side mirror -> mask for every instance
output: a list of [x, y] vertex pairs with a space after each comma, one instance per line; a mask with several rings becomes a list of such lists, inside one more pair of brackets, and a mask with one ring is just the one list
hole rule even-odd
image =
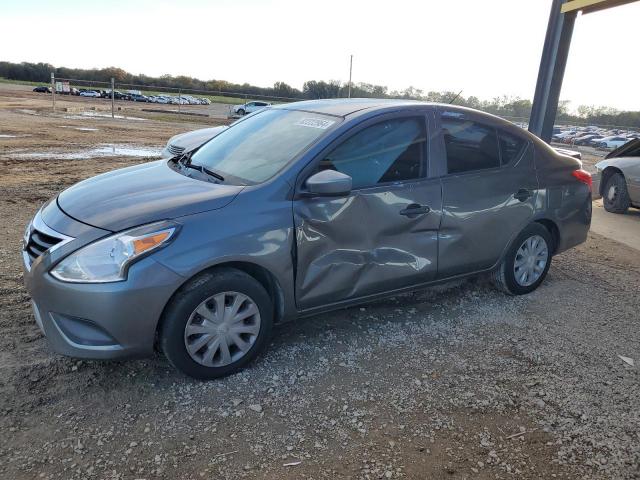
[[313, 175], [307, 179], [305, 184], [309, 194], [320, 196], [342, 196], [347, 195], [351, 192], [352, 186], [352, 178], [346, 174], [333, 170], [324, 170]]

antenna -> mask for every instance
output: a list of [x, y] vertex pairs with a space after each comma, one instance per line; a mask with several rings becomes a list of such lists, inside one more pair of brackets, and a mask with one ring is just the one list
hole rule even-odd
[[449, 104], [453, 104], [455, 100], [459, 97], [463, 90], [460, 90], [449, 103]]

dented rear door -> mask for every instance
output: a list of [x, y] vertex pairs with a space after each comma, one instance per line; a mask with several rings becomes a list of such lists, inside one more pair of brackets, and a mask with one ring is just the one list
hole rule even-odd
[[[371, 173], [385, 161], [378, 161], [365, 173], [353, 166], [334, 169], [354, 175], [356, 188], [346, 197], [300, 197], [294, 200], [294, 219], [296, 230], [296, 293], [298, 308], [303, 310], [428, 282], [437, 276], [438, 233], [442, 208], [442, 193], [439, 179], [428, 177], [429, 142], [426, 142], [421, 155], [422, 168], [418, 177], [388, 182], [383, 175], [378, 184], [358, 186], [358, 177], [362, 183], [378, 175]], [[371, 121], [356, 129], [352, 136], [369, 126], [399, 117], [393, 116]], [[386, 130], [377, 126], [370, 144], [378, 144], [378, 138], [385, 135]], [[340, 162], [329, 155], [322, 160], [336, 166]], [[382, 142], [379, 151], [393, 151], [393, 147]], [[425, 139], [427, 134], [428, 115], [423, 113], [425, 124]], [[397, 170], [391, 176], [409, 176]], [[389, 129], [397, 128], [398, 123], [391, 123]], [[411, 214], [413, 208], [417, 214]]]

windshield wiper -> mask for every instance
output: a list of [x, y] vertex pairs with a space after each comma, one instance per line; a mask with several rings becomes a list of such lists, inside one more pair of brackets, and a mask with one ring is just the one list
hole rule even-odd
[[201, 165], [193, 164], [189, 162], [180, 164], [184, 167], [196, 170], [208, 175], [224, 183], [225, 179], [222, 175], [221, 175]]
[[193, 169], [212, 177], [222, 182], [226, 179], [220, 174], [201, 165], [191, 163], [191, 157], [194, 152], [195, 151], [191, 151], [176, 158], [175, 161], [176, 164], [186, 168]]

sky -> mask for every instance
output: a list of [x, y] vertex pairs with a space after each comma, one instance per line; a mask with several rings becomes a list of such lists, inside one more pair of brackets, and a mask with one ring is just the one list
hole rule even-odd
[[[552, 0], [395, 0], [391, 1], [329, 0], [306, 2], [299, 0], [112, 0], [108, 2], [83, 0], [0, 0], [0, 60], [19, 62], [47, 62], [57, 66], [84, 68], [120, 67], [132, 73], [185, 75], [207, 80], [212, 78], [269, 87], [279, 80], [301, 89], [305, 80], [349, 80], [349, 55], [353, 55], [353, 81], [386, 85], [391, 90], [411, 86], [427, 91], [450, 90], [487, 99], [503, 95], [532, 99]], [[640, 2], [577, 17], [561, 98], [571, 101], [573, 111], [580, 105], [602, 105], [624, 110], [640, 110], [640, 73], [638, 29], [640, 18]]]

